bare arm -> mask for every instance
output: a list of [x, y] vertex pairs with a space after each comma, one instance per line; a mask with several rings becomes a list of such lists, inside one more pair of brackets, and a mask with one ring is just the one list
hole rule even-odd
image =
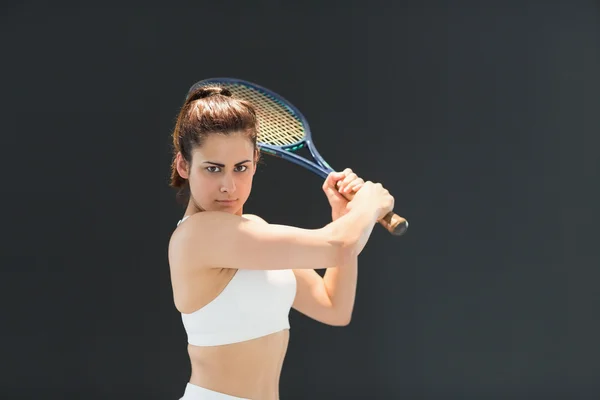
[[345, 326], [350, 323], [354, 307], [357, 287], [358, 261], [356, 256], [352, 256], [337, 267], [327, 269], [323, 278], [315, 270], [294, 270], [297, 282], [297, 293], [294, 301], [293, 308], [303, 314], [322, 323], [334, 326]]
[[[314, 270], [302, 269], [294, 270], [297, 282], [297, 293], [294, 301], [293, 308], [309, 317], [326, 324], [336, 326], [347, 326], [350, 322], [355, 302], [358, 271], [358, 252], [340, 259], [337, 267], [327, 269], [323, 278]], [[323, 189], [332, 208], [332, 217], [334, 221], [342, 219], [351, 219], [355, 217], [346, 215], [352, 206], [341, 193], [359, 193], [365, 182], [349, 169], [339, 172], [331, 173], [323, 184]], [[362, 236], [357, 242], [363, 244], [369, 236]], [[363, 249], [360, 244], [356, 248]]]
[[282, 225], [266, 224], [222, 212], [201, 212], [191, 217], [177, 229], [173, 236], [169, 249], [170, 264], [195, 268], [226, 268], [264, 270], [329, 268], [339, 264], [339, 260], [360, 252], [369, 236], [377, 219], [377, 210], [363, 207], [350, 212], [345, 216], [320, 229], [305, 229]]
[[[334, 326], [347, 326], [350, 322], [354, 306], [356, 293], [358, 268], [358, 260], [356, 256], [348, 256], [341, 264], [334, 268], [328, 268], [322, 278], [314, 269], [294, 269], [297, 283], [297, 290], [293, 305], [297, 311], [319, 322]], [[244, 215], [244, 217], [267, 225], [266, 220], [254, 215]]]

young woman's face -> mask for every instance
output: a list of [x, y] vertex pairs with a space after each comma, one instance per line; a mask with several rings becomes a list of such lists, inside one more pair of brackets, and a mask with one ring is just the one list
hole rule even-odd
[[[187, 171], [187, 178], [189, 183], [191, 196], [190, 200], [203, 210], [210, 211], [221, 211], [241, 215], [243, 206], [250, 194], [255, 170], [255, 149], [251, 141], [241, 133], [234, 133], [227, 135], [212, 134], [208, 136], [201, 147], [196, 148], [192, 154], [192, 162]], [[188, 167], [184, 160], [182, 167]]]

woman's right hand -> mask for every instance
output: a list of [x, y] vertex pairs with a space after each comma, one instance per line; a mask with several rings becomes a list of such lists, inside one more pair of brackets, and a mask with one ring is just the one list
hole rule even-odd
[[373, 210], [377, 213], [377, 220], [380, 220], [393, 210], [395, 200], [390, 194], [388, 190], [383, 187], [380, 183], [374, 183], [370, 181], [366, 181], [355, 195], [349, 204], [351, 208], [355, 208], [355, 207]]

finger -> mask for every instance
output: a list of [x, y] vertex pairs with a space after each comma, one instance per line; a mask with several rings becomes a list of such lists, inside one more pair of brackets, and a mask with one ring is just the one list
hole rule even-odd
[[337, 188], [337, 184], [344, 176], [342, 172], [332, 172], [326, 179], [323, 184], [322, 188], [326, 195], [330, 200], [339, 199], [344, 199], [343, 195], [342, 195]]
[[330, 187], [335, 188], [337, 182], [344, 178], [344, 176], [345, 176], [343, 172], [334, 172], [336, 171], [329, 173], [323, 184], [323, 189], [327, 188], [325, 187]]
[[353, 173], [353, 171], [349, 168], [345, 168], [344, 170], [339, 172], [338, 178], [339, 178], [338, 180], [344, 179], [344, 178]]
[[356, 176], [357, 175], [353, 173], [344, 178], [344, 179], [340, 189], [341, 190], [346, 193], [350, 192], [355, 183], [361, 179]]
[[363, 178], [357, 177], [351, 181], [348, 185], [349, 186], [355, 186], [359, 184], [363, 184], [364, 182]]
[[360, 178], [354, 181], [346, 187], [346, 191], [349, 193], [351, 192], [355, 193], [364, 185], [364, 181]]
[[348, 185], [349, 184], [356, 179], [357, 179], [357, 175], [354, 173], [350, 173], [346, 175], [339, 183], [338, 189], [342, 190], [340, 189], [347, 187]]
[[344, 188], [357, 178], [356, 174], [350, 168], [346, 168], [342, 171], [338, 172], [333, 172], [329, 174], [323, 186], [325, 189], [325, 185], [327, 185], [337, 189], [341, 193], [343, 193]]
[[345, 175], [343, 171], [333, 171], [329, 173], [326, 179], [332, 179], [337, 180], [341, 179], [346, 176]]

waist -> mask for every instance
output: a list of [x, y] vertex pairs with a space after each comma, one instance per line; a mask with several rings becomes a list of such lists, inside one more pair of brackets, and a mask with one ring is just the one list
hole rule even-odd
[[289, 340], [289, 332], [287, 329], [268, 335], [243, 342], [217, 346], [201, 346], [188, 345], [188, 353], [190, 357], [192, 373], [190, 379], [191, 384], [219, 392], [245, 398], [277, 399], [280, 375]]

